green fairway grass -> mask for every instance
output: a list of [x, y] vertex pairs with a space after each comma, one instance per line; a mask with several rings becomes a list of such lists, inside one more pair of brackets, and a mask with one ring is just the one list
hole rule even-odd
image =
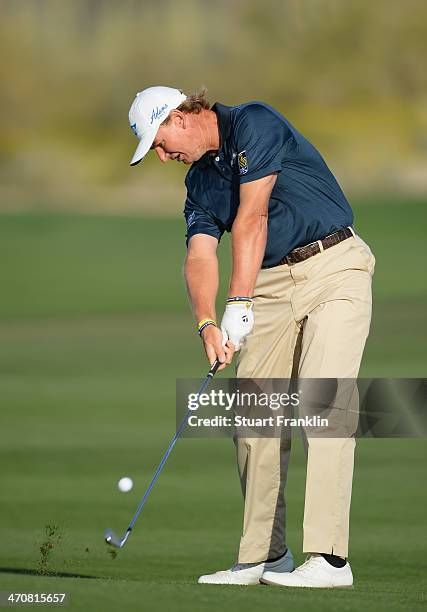
[[[113, 559], [102, 539], [105, 527], [123, 533], [175, 430], [175, 378], [202, 378], [208, 369], [188, 306], [181, 271], [185, 249], [183, 220], [47, 214], [1, 214], [0, 219], [0, 437], [0, 591], [70, 593], [68, 609], [84, 611], [135, 610], [201, 611], [282, 609], [287, 610], [415, 610], [426, 606], [425, 566], [426, 448], [425, 440], [358, 440], [351, 525], [351, 563], [355, 578], [354, 590], [288, 590], [271, 587], [221, 587], [196, 585], [198, 575], [229, 567], [234, 562], [241, 529], [242, 505], [231, 439], [183, 439], [178, 442], [125, 548]], [[423, 377], [426, 372], [426, 259], [424, 245], [426, 207], [422, 203], [373, 201], [356, 207], [356, 228], [371, 247], [377, 260], [374, 288], [374, 319], [361, 372], [362, 376]], [[288, 542], [298, 562], [302, 561], [302, 520], [306, 465], [299, 440], [295, 440], [288, 480]], [[45, 565], [40, 565], [46, 525], [56, 525], [59, 536]], [[226, 237], [220, 249], [223, 276], [221, 299], [225, 295], [229, 245]], [[128, 494], [119, 493], [116, 482], [122, 475], [134, 478], [134, 489]]]

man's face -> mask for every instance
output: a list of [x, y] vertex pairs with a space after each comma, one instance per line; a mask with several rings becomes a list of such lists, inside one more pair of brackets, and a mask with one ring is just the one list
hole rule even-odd
[[190, 164], [199, 159], [206, 153], [205, 142], [202, 132], [197, 127], [191, 114], [185, 114], [179, 111], [172, 111], [168, 123], [160, 126], [152, 145], [151, 149], [155, 150], [159, 158], [162, 162], [166, 162], [170, 160], [180, 161], [186, 164]]

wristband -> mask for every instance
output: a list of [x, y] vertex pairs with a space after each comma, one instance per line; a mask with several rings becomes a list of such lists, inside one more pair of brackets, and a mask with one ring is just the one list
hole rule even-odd
[[201, 333], [207, 326], [211, 325], [215, 325], [213, 326], [217, 327], [217, 324], [215, 320], [207, 318], [203, 319], [197, 324], [197, 326], [198, 333], [201, 337]]
[[229, 297], [226, 302], [227, 304], [242, 303], [251, 304], [253, 303], [253, 299], [249, 297], [245, 296], [232, 296], [234, 297]]

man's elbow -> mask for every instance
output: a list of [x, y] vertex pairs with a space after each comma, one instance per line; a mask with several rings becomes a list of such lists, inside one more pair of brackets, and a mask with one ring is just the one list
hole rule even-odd
[[268, 211], [262, 208], [258, 208], [237, 217], [232, 226], [232, 234], [237, 232], [252, 233], [264, 232], [266, 230], [268, 222]]
[[217, 265], [217, 256], [215, 252], [201, 252], [197, 250], [193, 250], [189, 249], [184, 260], [183, 269], [183, 273], [185, 278], [190, 274], [192, 270], [199, 268], [200, 266], [208, 268], [213, 265]]

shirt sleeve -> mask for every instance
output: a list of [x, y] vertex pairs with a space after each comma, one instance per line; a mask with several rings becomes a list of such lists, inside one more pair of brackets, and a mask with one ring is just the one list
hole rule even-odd
[[184, 215], [187, 227], [186, 238], [186, 246], [193, 235], [200, 234], [206, 234], [215, 237], [219, 243], [224, 230], [221, 229], [211, 214], [200, 206], [193, 202], [191, 198], [187, 196], [184, 209]]
[[241, 111], [235, 125], [234, 137], [237, 150], [237, 172], [239, 176], [240, 184], [256, 180], [275, 172], [280, 172], [282, 168], [281, 159], [282, 147], [284, 139], [284, 124], [273, 110], [260, 104], [252, 104]]

